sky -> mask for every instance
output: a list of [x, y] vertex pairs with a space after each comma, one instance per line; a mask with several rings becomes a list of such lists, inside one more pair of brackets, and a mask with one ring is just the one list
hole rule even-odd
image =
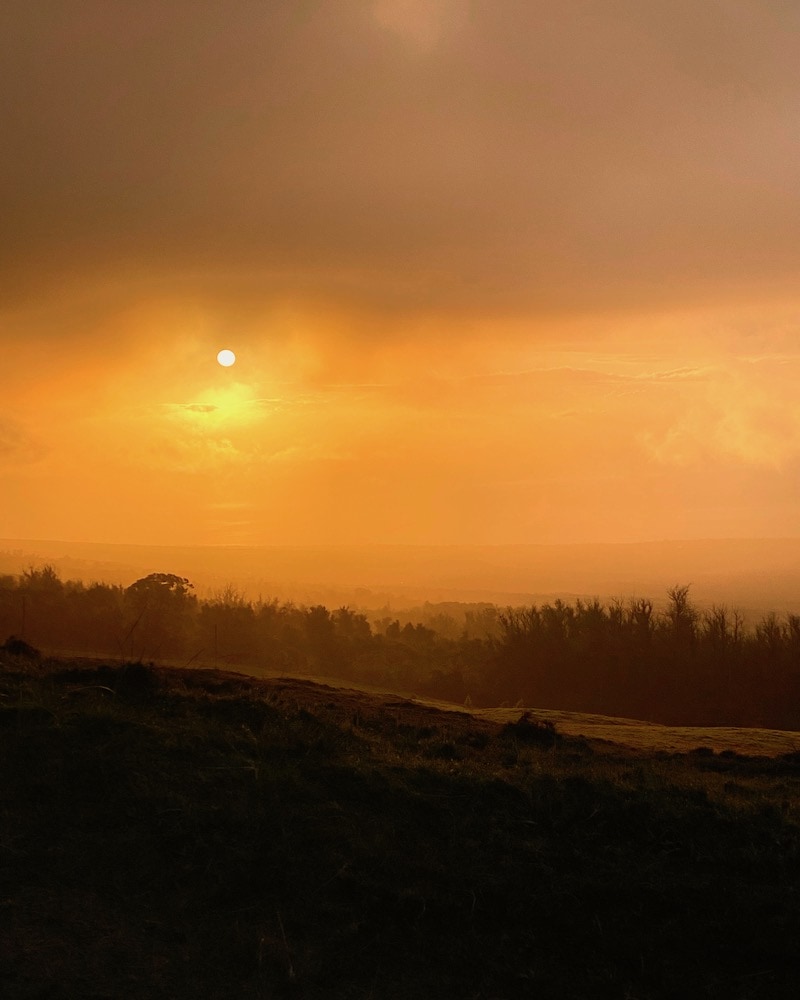
[[[0, 537], [161, 544], [503, 544], [797, 536], [800, 491], [800, 298], [800, 5], [762, 0], [174, 0], [5, 0], [0, 8], [0, 351]], [[214, 360], [222, 347], [238, 355], [229, 369]]]

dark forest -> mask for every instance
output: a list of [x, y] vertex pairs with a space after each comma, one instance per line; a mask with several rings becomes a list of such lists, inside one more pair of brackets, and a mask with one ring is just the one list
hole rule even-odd
[[719, 606], [701, 610], [692, 603], [689, 586], [673, 586], [659, 610], [650, 599], [560, 602], [503, 609], [490, 606], [466, 606], [460, 622], [445, 613], [428, 617], [426, 625], [387, 615], [371, 620], [362, 612], [346, 607], [305, 606], [271, 600], [248, 601], [231, 586], [209, 599], [197, 598], [190, 580], [168, 573], [153, 573], [127, 587], [61, 580], [51, 565], [0, 578], [0, 635], [16, 637], [43, 654], [95, 655], [123, 660], [331, 677], [482, 707], [506, 704], [625, 716], [676, 725], [726, 725], [800, 729], [800, 615], [767, 615], [750, 628], [739, 613]]

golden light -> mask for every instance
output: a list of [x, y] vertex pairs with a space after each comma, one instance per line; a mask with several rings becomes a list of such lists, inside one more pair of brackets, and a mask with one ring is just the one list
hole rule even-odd
[[235, 364], [236, 358], [235, 353], [228, 349], [222, 349], [217, 355], [217, 360], [220, 365], [224, 367], [230, 367]]

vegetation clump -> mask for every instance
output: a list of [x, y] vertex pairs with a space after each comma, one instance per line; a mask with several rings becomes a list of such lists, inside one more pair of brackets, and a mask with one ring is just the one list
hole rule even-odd
[[525, 711], [516, 722], [506, 724], [503, 728], [503, 735], [512, 738], [520, 743], [540, 745], [549, 747], [554, 745], [557, 739], [556, 725], [549, 719], [535, 719], [530, 711]]
[[10, 656], [33, 662], [41, 660], [41, 652], [24, 640], [11, 634], [0, 649]]

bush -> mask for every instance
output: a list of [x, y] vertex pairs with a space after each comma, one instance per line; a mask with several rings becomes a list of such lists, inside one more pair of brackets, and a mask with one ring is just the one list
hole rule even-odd
[[532, 718], [530, 711], [525, 711], [516, 722], [506, 724], [503, 728], [502, 733], [504, 737], [512, 737], [521, 743], [548, 746], [553, 746], [559, 737], [555, 726], [550, 720]]
[[7, 638], [2, 648], [7, 654], [31, 661], [39, 661], [41, 658], [41, 652], [21, 638], [12, 635]]

